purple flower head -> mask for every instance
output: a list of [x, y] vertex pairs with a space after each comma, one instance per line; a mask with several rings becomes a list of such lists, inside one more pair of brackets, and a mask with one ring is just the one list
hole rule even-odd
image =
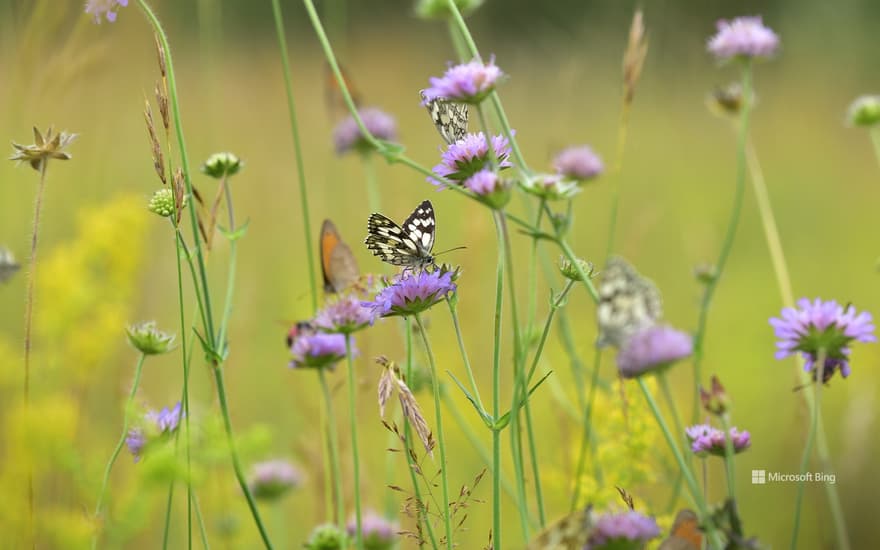
[[[484, 134], [481, 132], [476, 134], [469, 134], [457, 142], [450, 144], [442, 154], [441, 163], [433, 167], [433, 172], [439, 176], [463, 185], [467, 180], [481, 171], [491, 167], [491, 161], [487, 141]], [[509, 159], [511, 150], [508, 139], [500, 134], [492, 138], [492, 144], [498, 164], [499, 170], [513, 166]], [[429, 177], [428, 181], [442, 189], [445, 187], [441, 181]]]
[[621, 375], [625, 378], [634, 378], [669, 366], [675, 362], [690, 356], [693, 350], [692, 339], [688, 334], [670, 327], [661, 325], [654, 325], [638, 331], [626, 340], [617, 355], [617, 364]]
[[314, 318], [313, 324], [317, 329], [327, 332], [345, 334], [350, 334], [371, 324], [374, 320], [372, 311], [366, 307], [362, 303], [355, 295], [349, 294], [320, 310]]
[[492, 56], [488, 64], [476, 59], [464, 64], [451, 65], [442, 77], [430, 77], [430, 87], [424, 90], [424, 104], [439, 98], [474, 104], [478, 103], [494, 90], [495, 86], [504, 74], [495, 64], [494, 56]]
[[779, 38], [771, 29], [763, 25], [761, 16], [739, 17], [729, 21], [720, 19], [717, 24], [718, 32], [708, 40], [707, 50], [722, 62], [736, 57], [740, 58], [769, 57], [775, 53], [779, 45]]
[[[289, 364], [289, 368], [331, 368], [346, 356], [346, 336], [342, 334], [333, 334], [304, 332], [294, 340], [291, 348], [292, 359]], [[356, 353], [356, 350], [352, 349], [352, 353]]]
[[483, 202], [495, 209], [499, 209], [506, 205], [510, 197], [510, 184], [498, 176], [498, 174], [487, 168], [485, 168], [464, 181], [464, 186], [471, 191]]
[[405, 316], [417, 314], [431, 307], [442, 300], [449, 294], [455, 292], [457, 287], [453, 280], [453, 276], [456, 272], [440, 269], [431, 271], [426, 270], [416, 273], [408, 272], [401, 275], [389, 286], [380, 291], [372, 302], [364, 302], [365, 306], [371, 308], [375, 317], [384, 317], [398, 315]]
[[593, 179], [603, 172], [604, 166], [601, 160], [589, 146], [585, 145], [581, 146], [573, 146], [563, 149], [555, 158], [553, 162], [553, 167], [556, 172], [568, 178], [583, 182]]
[[102, 15], [109, 22], [114, 22], [117, 17], [117, 8], [128, 6], [128, 0], [87, 0], [85, 8], [85, 12], [91, 14], [96, 24], [102, 23]]
[[822, 382], [827, 382], [839, 368], [843, 378], [848, 377], [851, 371], [849, 363], [850, 343], [854, 341], [865, 342], [876, 342], [871, 314], [864, 312], [858, 313], [851, 304], [845, 308], [833, 300], [823, 302], [819, 297], [812, 301], [802, 297], [797, 303], [797, 308], [783, 308], [780, 318], [771, 318], [770, 322], [778, 339], [777, 344], [776, 359], [782, 359], [799, 352], [805, 361], [804, 369], [812, 375], [814, 380], [819, 378], [819, 369], [815, 366], [820, 350], [824, 350], [826, 356], [822, 378]]
[[633, 511], [628, 511], [623, 513], [613, 514], [605, 514], [597, 518], [594, 525], [588, 541], [585, 550], [616, 549], [640, 549], [644, 547], [645, 542], [660, 535], [660, 530], [654, 519]]
[[143, 454], [144, 448], [153, 442], [176, 431], [179, 427], [183, 414], [181, 405], [179, 401], [175, 406], [170, 409], [166, 407], [158, 411], [150, 410], [143, 416], [143, 425], [129, 430], [126, 439], [126, 444], [133, 456], [136, 463]]
[[[697, 455], [703, 457], [711, 454], [712, 455], [724, 457], [726, 444], [724, 432], [707, 424], [701, 424], [686, 428], [686, 434], [691, 444], [691, 450]], [[735, 427], [731, 427], [729, 431], [729, 435], [733, 445], [734, 454], [738, 454], [751, 446], [750, 435], [748, 431], [740, 431]]]
[[[365, 550], [390, 550], [394, 547], [399, 529], [399, 525], [384, 518], [380, 515], [372, 511], [367, 511], [362, 518], [361, 531]], [[356, 520], [352, 518], [347, 524], [347, 532], [350, 537], [354, 537], [357, 531]]]
[[285, 460], [277, 459], [257, 463], [252, 466], [248, 484], [254, 496], [259, 499], [272, 500], [279, 498], [292, 489], [300, 486], [302, 482], [302, 474], [293, 464]]
[[[349, 115], [336, 126], [333, 135], [335, 149], [338, 154], [343, 154], [351, 150], [369, 151], [373, 147], [363, 136], [354, 118]], [[362, 108], [358, 112], [367, 130], [377, 139], [385, 141], [394, 141], [397, 137], [397, 127], [395, 119], [390, 115], [377, 108]]]

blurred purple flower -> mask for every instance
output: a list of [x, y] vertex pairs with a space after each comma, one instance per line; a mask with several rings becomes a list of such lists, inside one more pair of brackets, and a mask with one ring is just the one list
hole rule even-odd
[[691, 355], [693, 348], [691, 336], [686, 333], [664, 325], [654, 325], [638, 331], [626, 340], [618, 352], [616, 360], [621, 375], [625, 378], [634, 378], [668, 366], [675, 362]]
[[[361, 531], [365, 550], [391, 550], [395, 544], [399, 527], [398, 523], [387, 520], [380, 515], [372, 511], [367, 511], [362, 518]], [[347, 532], [349, 536], [353, 538], [357, 533], [356, 519], [350, 519], [347, 525]]]
[[[654, 519], [633, 511], [628, 511], [623, 513], [613, 514], [605, 514], [597, 518], [594, 525], [588, 541], [585, 550], [591, 550], [627, 548], [641, 548], [646, 541], [656, 537], [660, 534], [660, 530]], [[628, 545], [627, 542], [636, 544]]]
[[374, 319], [372, 311], [363, 305], [356, 296], [349, 294], [320, 310], [316, 315], [312, 324], [318, 329], [327, 332], [349, 334], [361, 329], [372, 323]]
[[[336, 126], [333, 133], [333, 137], [335, 149], [338, 154], [343, 154], [351, 150], [370, 151], [372, 147], [362, 134], [353, 116], [349, 115]], [[358, 112], [366, 128], [377, 140], [392, 141], [397, 138], [397, 127], [395, 119], [390, 115], [377, 108], [362, 108]]]
[[[304, 332], [296, 337], [291, 348], [292, 359], [289, 364], [290, 368], [330, 368], [346, 357], [346, 337], [342, 334], [310, 333]], [[352, 354], [357, 350], [352, 349]]]
[[92, 15], [95, 23], [99, 25], [102, 21], [102, 16], [112, 23], [116, 20], [117, 16], [116, 10], [120, 7], [126, 7], [128, 4], [128, 0], [87, 0], [85, 8], [85, 12]]
[[[439, 176], [463, 185], [467, 180], [482, 170], [491, 167], [491, 161], [487, 141], [484, 134], [481, 132], [476, 134], [469, 134], [451, 145], [442, 153], [441, 162], [433, 168], [433, 172]], [[507, 168], [512, 166], [509, 158], [511, 151], [508, 139], [500, 134], [492, 138], [492, 143], [499, 169]], [[444, 183], [429, 176], [428, 181], [442, 189], [445, 188]]]
[[[686, 434], [691, 444], [691, 450], [698, 456], [714, 455], [724, 457], [726, 444], [724, 432], [707, 424], [701, 424], [686, 428]], [[749, 431], [740, 431], [735, 427], [731, 427], [729, 431], [730, 440], [733, 444], [734, 454], [737, 454], [749, 448], [751, 444]]]
[[586, 181], [595, 178], [603, 172], [604, 166], [601, 160], [590, 147], [586, 145], [580, 146], [573, 146], [565, 148], [554, 158], [553, 167], [556, 172], [568, 178], [580, 181]]
[[433, 77], [429, 79], [431, 86], [424, 90], [424, 104], [439, 98], [469, 103], [478, 103], [494, 90], [495, 86], [503, 75], [502, 71], [494, 63], [494, 56], [492, 56], [488, 64], [476, 59], [464, 64], [450, 66], [442, 77]]
[[803, 298], [797, 302], [797, 308], [783, 308], [780, 318], [773, 318], [769, 320], [778, 339], [777, 344], [776, 359], [782, 359], [799, 352], [805, 361], [804, 370], [812, 374], [814, 380], [818, 379], [819, 373], [816, 363], [820, 349], [824, 349], [826, 356], [822, 381], [827, 382], [839, 368], [843, 378], [848, 377], [851, 371], [849, 363], [850, 345], [851, 341], [868, 342], [875, 342], [874, 327], [871, 314], [866, 312], [858, 313], [852, 304], [845, 308], [834, 301], [823, 301], [817, 297], [812, 303], [809, 299]]
[[144, 449], [150, 442], [167, 434], [171, 434], [178, 429], [183, 415], [181, 404], [180, 402], [170, 409], [164, 406], [160, 411], [150, 410], [144, 416], [144, 425], [130, 429], [126, 438], [126, 445], [134, 456], [135, 462], [139, 461]]
[[398, 315], [405, 316], [417, 314], [431, 307], [456, 290], [456, 285], [453, 281], [453, 276], [456, 272], [439, 269], [432, 271], [422, 271], [417, 273], [407, 272], [396, 278], [393, 284], [381, 290], [372, 302], [363, 302], [364, 306], [371, 308], [375, 317], [384, 317]]
[[272, 500], [279, 498], [292, 489], [299, 487], [302, 482], [302, 474], [293, 464], [285, 460], [277, 459], [257, 463], [252, 466], [248, 484], [254, 496], [259, 499]]
[[717, 24], [718, 32], [708, 40], [707, 50], [722, 62], [735, 57], [747, 58], [760, 57], [770, 57], [775, 53], [779, 45], [779, 38], [771, 29], [763, 25], [761, 16], [739, 17], [729, 21], [720, 19]]

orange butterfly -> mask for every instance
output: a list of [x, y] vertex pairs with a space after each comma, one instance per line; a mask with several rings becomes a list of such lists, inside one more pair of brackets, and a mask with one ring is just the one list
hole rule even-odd
[[658, 550], [699, 550], [702, 548], [703, 534], [700, 528], [697, 516], [692, 510], [687, 509], [683, 509], [678, 512], [669, 536], [659, 546]]
[[[325, 70], [325, 88], [324, 93], [326, 106], [332, 118], [338, 118], [343, 116], [348, 113], [348, 107], [346, 103], [340, 86], [329, 64], [325, 62], [324, 66]], [[339, 64], [339, 69], [343, 80], [356, 108], [360, 108], [362, 102], [360, 92], [355, 86], [347, 71]]]
[[325, 292], [332, 293], [338, 293], [350, 287], [359, 279], [360, 275], [356, 260], [349, 246], [342, 241], [335, 225], [328, 219], [324, 219], [322, 226], [320, 241], [321, 261], [322, 272]]

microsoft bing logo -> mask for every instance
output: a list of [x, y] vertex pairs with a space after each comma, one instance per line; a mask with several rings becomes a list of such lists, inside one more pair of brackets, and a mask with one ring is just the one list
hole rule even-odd
[[752, 477], [751, 478], [752, 484], [766, 484], [766, 470], [751, 470]]

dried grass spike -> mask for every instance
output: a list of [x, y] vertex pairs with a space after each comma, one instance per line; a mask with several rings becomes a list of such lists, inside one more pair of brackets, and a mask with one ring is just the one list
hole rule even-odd
[[164, 157], [159, 139], [156, 133], [152, 111], [149, 101], [145, 99], [144, 117], [148, 132], [149, 137], [154, 168], [163, 185], [167, 184], [167, 179], [165, 169]]
[[414, 396], [406, 384], [401, 380], [397, 380], [398, 390], [398, 395], [404, 415], [412, 424], [415, 429], [418, 436], [429, 455], [433, 458], [433, 450], [435, 443], [430, 429], [426, 421]]
[[641, 73], [644, 61], [646, 57], [648, 49], [648, 43], [645, 34], [645, 30], [642, 11], [640, 9], [635, 12], [630, 29], [628, 43], [624, 56], [623, 61], [624, 101], [627, 105], [631, 104], [634, 97], [635, 87]]

